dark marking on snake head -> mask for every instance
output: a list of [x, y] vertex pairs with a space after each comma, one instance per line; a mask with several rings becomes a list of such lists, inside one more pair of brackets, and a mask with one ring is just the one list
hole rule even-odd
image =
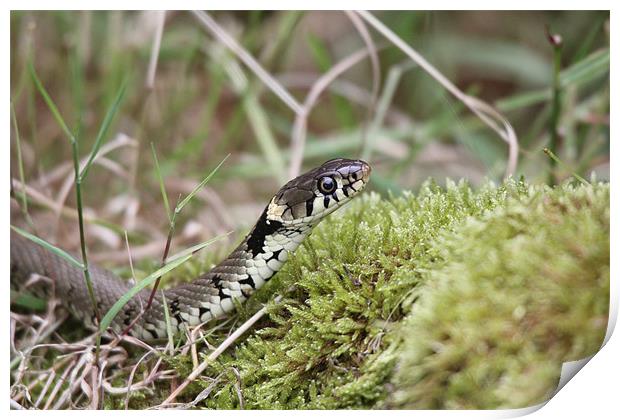
[[277, 221], [267, 219], [267, 210], [266, 208], [257, 222], [254, 228], [248, 236], [247, 243], [247, 249], [252, 253], [253, 259], [259, 254], [263, 252], [263, 248], [266, 236], [271, 235], [280, 229], [283, 224]]
[[202, 317], [205, 313], [209, 312], [209, 313], [211, 312], [209, 308], [201, 307], [199, 307], [199, 318], [202, 319]]
[[311, 216], [313, 212], [314, 198], [311, 199], [307, 200], [306, 201], [306, 212], [307, 216]]
[[326, 209], [329, 208], [330, 197], [329, 196], [325, 196], [324, 199], [324, 206]]
[[275, 201], [279, 205], [285, 205], [289, 207], [293, 207], [308, 201], [314, 199], [314, 191], [316, 182], [314, 177], [302, 177], [304, 178], [294, 180], [288, 183], [283, 187], [281, 189], [277, 195]]

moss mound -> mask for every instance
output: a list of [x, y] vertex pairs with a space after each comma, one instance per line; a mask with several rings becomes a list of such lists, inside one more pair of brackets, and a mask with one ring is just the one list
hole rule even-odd
[[212, 392], [201, 404], [214, 408], [237, 408], [242, 398], [244, 408], [475, 408], [522, 407], [542, 401], [556, 387], [562, 362], [589, 356], [600, 347], [606, 328], [609, 297], [609, 185], [545, 187], [510, 180], [499, 187], [490, 184], [474, 192], [466, 183], [450, 184], [445, 189], [428, 182], [419, 192], [385, 200], [369, 194], [321, 224], [282, 271], [242, 309], [242, 317], [251, 313], [278, 292], [284, 299], [269, 306], [269, 316], [212, 365], [206, 374], [214, 378], [221, 374], [217, 383], [200, 379], [189, 390], [187, 397], [211, 385]]
[[606, 330], [609, 298], [609, 191], [606, 186], [572, 188], [566, 187], [555, 190], [530, 188], [525, 196], [510, 197], [503, 205], [479, 218], [472, 218], [450, 234], [443, 233], [436, 243], [441, 253], [441, 262], [425, 281], [425, 290], [401, 328], [402, 340], [396, 398], [400, 406], [412, 408], [512, 408], [529, 406], [549, 399], [557, 385], [562, 362], [581, 359], [593, 354], [600, 348]]

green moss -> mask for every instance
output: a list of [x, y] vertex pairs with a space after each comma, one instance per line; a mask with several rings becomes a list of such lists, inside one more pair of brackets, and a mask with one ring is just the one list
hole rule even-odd
[[[281, 272], [225, 321], [215, 321], [204, 329], [207, 341], [215, 346], [268, 301], [268, 314], [221, 356], [185, 390], [178, 402], [189, 402], [208, 387], [212, 390], [196, 407], [229, 408], [473, 408], [522, 407], [542, 401], [556, 388], [562, 362], [582, 358], [599, 350], [606, 328], [609, 297], [609, 185], [579, 186], [564, 185], [553, 189], [510, 180], [498, 187], [491, 184], [474, 191], [465, 183], [449, 183], [444, 189], [428, 181], [417, 195], [409, 193], [383, 200], [376, 194], [365, 195], [318, 226]], [[153, 389], [131, 394], [131, 408], [147, 408], [161, 403], [170, 392], [170, 383], [161, 382]], [[193, 370], [190, 356], [165, 357], [166, 368], [173, 368], [184, 378]], [[183, 267], [182, 277], [192, 277], [205, 270], [221, 251]], [[106, 396], [105, 407], [123, 408], [124, 396]], [[126, 377], [118, 375], [118, 387], [126, 383]], [[272, 303], [275, 294], [283, 297], [279, 303]]]
[[[269, 316], [206, 372], [211, 378], [228, 371], [203, 404], [211, 408], [239, 408], [239, 387], [246, 408], [472, 408], [517, 407], [539, 402], [556, 386], [561, 361], [581, 358], [599, 349], [605, 330], [609, 288], [609, 185], [548, 188], [510, 181], [499, 187], [489, 185], [475, 192], [466, 183], [449, 184], [446, 190], [428, 182], [417, 196], [410, 194], [384, 201], [374, 194], [363, 197], [318, 227], [283, 270], [243, 308], [240, 318], [246, 318], [277, 293], [284, 295], [281, 303], [269, 305]], [[211, 384], [205, 380], [198, 388]], [[232, 369], [239, 373], [240, 384]]]
[[505, 204], [479, 218], [471, 219], [449, 234], [443, 233], [435, 245], [441, 253], [441, 262], [427, 278], [420, 298], [401, 328], [403, 342], [396, 382], [398, 391], [393, 399], [397, 406], [413, 408], [508, 408], [532, 405], [544, 401], [557, 386], [562, 362], [580, 359], [593, 354], [600, 348], [606, 330], [609, 296], [609, 187], [601, 185], [593, 187], [530, 188], [527, 195], [508, 199]]

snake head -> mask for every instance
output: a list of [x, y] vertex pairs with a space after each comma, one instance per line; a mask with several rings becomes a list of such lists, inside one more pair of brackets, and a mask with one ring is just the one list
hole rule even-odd
[[339, 159], [330, 160], [319, 166], [295, 178], [282, 187], [273, 198], [267, 208], [267, 218], [285, 225], [297, 225], [302, 224], [315, 225], [325, 217], [349, 201], [364, 189], [369, 180], [371, 169], [367, 163], [361, 160]]

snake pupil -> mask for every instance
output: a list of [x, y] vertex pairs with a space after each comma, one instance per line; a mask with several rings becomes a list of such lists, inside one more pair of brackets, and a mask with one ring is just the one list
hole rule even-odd
[[324, 194], [330, 194], [334, 192], [336, 188], [336, 183], [332, 177], [327, 176], [322, 178], [321, 178], [318, 185], [319, 186], [319, 190]]

